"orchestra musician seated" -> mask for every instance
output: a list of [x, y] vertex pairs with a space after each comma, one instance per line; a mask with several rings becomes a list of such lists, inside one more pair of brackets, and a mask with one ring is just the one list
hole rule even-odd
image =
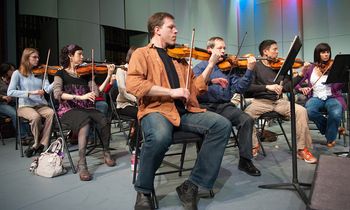
[[[332, 65], [331, 54], [331, 47], [326, 43], [319, 43], [314, 50], [314, 64], [306, 65], [303, 70], [305, 72], [301, 81], [296, 85], [295, 89], [297, 90], [307, 97], [305, 107], [307, 111], [309, 119], [315, 123], [321, 134], [325, 135], [327, 141], [326, 145], [330, 148], [335, 146], [335, 142], [342, 117], [343, 111], [345, 111], [347, 106], [343, 97], [342, 94], [343, 83], [339, 83], [325, 84]], [[307, 81], [307, 87], [302, 87], [301, 84]], [[325, 115], [326, 112], [327, 118]]]
[[[116, 165], [116, 161], [112, 157], [109, 150], [109, 144], [111, 131], [108, 121], [104, 114], [95, 109], [94, 102], [97, 95], [99, 95], [99, 90], [93, 80], [91, 75], [82, 77], [78, 76], [78, 68], [83, 60], [83, 50], [79, 45], [71, 44], [62, 48], [60, 56], [61, 65], [62, 65], [64, 69], [57, 72], [54, 78], [54, 97], [59, 101], [58, 114], [62, 123], [67, 125], [74, 132], [78, 132], [78, 139], [79, 155], [78, 166], [79, 176], [81, 181], [89, 181], [93, 178], [88, 169], [86, 159], [86, 152], [87, 142], [90, 126], [94, 124], [99, 135], [103, 148], [103, 154], [104, 162], [106, 165], [111, 167]], [[115, 68], [114, 64], [111, 64], [106, 67], [111, 70]]]
[[[18, 108], [17, 112], [18, 116], [28, 120], [29, 122], [34, 139], [34, 144], [29, 146], [24, 152], [27, 158], [36, 154], [40, 154], [49, 143], [49, 139], [53, 120], [54, 112], [49, 106], [44, 96], [44, 92], [49, 93], [52, 91], [53, 84], [49, 84], [48, 78], [43, 75], [34, 75], [32, 71], [34, 67], [38, 66], [39, 58], [39, 53], [36, 49], [30, 48], [24, 48], [22, 55], [19, 70], [16, 70], [12, 75], [10, 83], [8, 88], [7, 95], [13, 97], [18, 97]], [[45, 119], [44, 125], [42, 127], [42, 119]], [[46, 81], [43, 81], [44, 77]]]
[[[15, 70], [15, 68], [13, 64], [9, 63], [3, 63], [0, 67], [0, 75], [1, 79], [0, 80], [0, 115], [3, 116], [10, 117], [14, 129], [16, 129], [17, 125], [16, 124], [16, 116], [17, 118], [16, 109], [16, 105], [15, 101], [11, 96], [7, 96], [7, 92], [9, 84], [11, 80], [12, 75]], [[22, 143], [22, 145], [26, 144], [26, 145], [31, 141], [29, 140], [33, 140], [30, 136], [28, 123], [25, 123], [21, 121], [20, 124], [20, 135]]]
[[[278, 58], [278, 46], [276, 41], [272, 40], [263, 40], [259, 46], [259, 52], [262, 57], [269, 58], [269, 60], [261, 60], [256, 63], [253, 77], [251, 85], [248, 90], [248, 91], [252, 93], [254, 98], [249, 106], [245, 110], [250, 116], [256, 119], [263, 114], [271, 111], [275, 111], [283, 116], [290, 117], [290, 102], [282, 98], [281, 97], [282, 92], [290, 90], [290, 82], [286, 78], [282, 84], [275, 84], [273, 81], [279, 71], [272, 68], [270, 64], [272, 62]], [[297, 157], [308, 163], [316, 163], [317, 160], [310, 151], [312, 147], [312, 140], [308, 124], [308, 118], [306, 109], [298, 104], [295, 104], [296, 116], [297, 150], [298, 148]], [[253, 135], [253, 147], [258, 149], [258, 141], [256, 135]], [[294, 85], [301, 80], [301, 76], [298, 76], [293, 79]], [[280, 77], [277, 83], [280, 83]]]
[[[231, 101], [231, 99], [235, 93], [244, 93], [249, 88], [252, 78], [256, 59], [252, 56], [246, 59], [248, 59], [247, 69], [243, 77], [233, 74], [230, 70], [224, 71], [217, 65], [215, 65], [209, 77], [208, 84], [208, 91], [197, 97], [201, 107], [219, 114], [228, 119], [238, 130], [238, 142], [240, 157], [238, 168], [243, 171], [252, 176], [260, 176], [261, 172], [256, 168], [251, 160], [253, 158], [252, 151], [252, 141], [254, 122], [253, 118], [239, 108], [236, 107]], [[223, 57], [225, 53], [226, 45], [223, 38], [219, 37], [211, 37], [207, 43], [207, 48], [208, 52], [212, 52], [214, 50], [218, 50]], [[209, 61], [202, 61], [193, 68], [193, 72], [197, 77], [201, 75], [208, 65]]]
[[[126, 63], [123, 68], [117, 68], [117, 75], [118, 91], [119, 93], [116, 99], [117, 110], [119, 114], [120, 114], [131, 117], [131, 118], [135, 119], [134, 124], [131, 129], [129, 145], [131, 151], [134, 151], [136, 143], [136, 132], [135, 132], [138, 125], [137, 114], [138, 110], [137, 103], [137, 98], [133, 95], [127, 92], [126, 89], [126, 80], [128, 68], [128, 64], [130, 61], [131, 56], [133, 53], [137, 48], [135, 47], [130, 47], [127, 53], [126, 59]], [[141, 137], [141, 134], [139, 134], [139, 137]]]
[[155, 209], [150, 195], [154, 189], [154, 183], [155, 173], [161, 165], [164, 156], [172, 142], [173, 130], [180, 130], [197, 133], [204, 136], [202, 145], [188, 180], [176, 188], [177, 193], [185, 209], [198, 209], [197, 204], [199, 199], [198, 192], [198, 187], [211, 190], [218, 175], [224, 152], [231, 130], [231, 123], [225, 118], [215, 113], [200, 108], [196, 97], [207, 89], [206, 83], [214, 66], [221, 58], [221, 53], [216, 50], [212, 52], [208, 66], [201, 75], [195, 78], [185, 58], [177, 59], [170, 57], [166, 49], [175, 45], [177, 34], [177, 30], [173, 16], [168, 13], [160, 12], [152, 15], [148, 20], [148, 30], [151, 36], [150, 42], [147, 46], [136, 49], [131, 58], [126, 80], [126, 90], [137, 97], [139, 106], [138, 116], [144, 135], [144, 141], [141, 149], [139, 171], [135, 186], [137, 194], [135, 209]]

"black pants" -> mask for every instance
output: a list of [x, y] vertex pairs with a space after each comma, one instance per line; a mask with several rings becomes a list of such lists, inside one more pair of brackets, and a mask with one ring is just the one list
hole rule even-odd
[[233, 104], [229, 102], [230, 103], [201, 103], [201, 107], [205, 108], [210, 111], [217, 113], [227, 118], [231, 122], [232, 126], [235, 126], [238, 131], [238, 140], [240, 157], [243, 157], [249, 159], [253, 159], [252, 152], [252, 138], [254, 122], [254, 119], [252, 118], [242, 110], [238, 108]]

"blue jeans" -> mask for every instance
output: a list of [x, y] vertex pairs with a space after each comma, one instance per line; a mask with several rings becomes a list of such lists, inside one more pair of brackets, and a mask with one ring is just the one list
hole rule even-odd
[[[224, 117], [215, 113], [207, 111], [203, 113], [187, 113], [182, 115], [179, 129], [204, 135], [203, 143], [197, 157], [197, 160], [189, 178], [190, 181], [197, 185], [211, 190], [217, 178], [225, 148], [229, 138], [231, 130], [231, 123]], [[172, 142], [172, 134], [174, 129], [176, 129], [166, 118], [159, 113], [150, 113], [141, 119], [141, 125], [144, 135], [145, 140], [142, 147], [140, 156], [139, 173], [135, 185], [135, 189], [140, 192], [147, 193], [151, 193], [154, 188], [154, 181], [155, 173], [161, 165], [164, 156]]]
[[108, 117], [108, 103], [105, 101], [96, 101], [95, 103], [95, 107], [98, 111], [102, 112], [105, 116], [106, 117]]
[[[331, 142], [337, 139], [338, 129], [342, 118], [343, 111], [342, 106], [338, 100], [334, 98], [327, 98], [326, 100], [322, 100], [316, 97], [312, 97], [306, 102], [305, 107], [307, 111], [309, 119], [315, 123], [321, 134], [325, 135], [327, 142]], [[320, 111], [327, 111], [327, 116], [325, 117]]]
[[[7, 104], [0, 104], [0, 114], [2, 114], [11, 118], [12, 123], [15, 130], [17, 128], [16, 121], [16, 111], [14, 107]], [[26, 138], [24, 137], [28, 136], [29, 127], [28, 124], [22, 122], [20, 123], [21, 129], [20, 128], [21, 134], [21, 138]]]

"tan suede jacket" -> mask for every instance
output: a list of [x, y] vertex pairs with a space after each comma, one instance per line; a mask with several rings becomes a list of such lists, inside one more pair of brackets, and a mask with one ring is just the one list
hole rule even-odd
[[[137, 97], [139, 106], [138, 119], [140, 120], [149, 113], [158, 112], [167, 118], [174, 126], [179, 126], [180, 122], [180, 117], [173, 100], [170, 96], [146, 96], [147, 94], [154, 85], [160, 86], [166, 88], [171, 88], [168, 79], [164, 65], [156, 49], [153, 44], [149, 44], [142, 48], [138, 48], [133, 54], [129, 63], [129, 68], [127, 72], [126, 86], [127, 92], [128, 92]], [[190, 72], [189, 84], [190, 96], [187, 107], [188, 112], [205, 112], [206, 110], [200, 108], [197, 99], [197, 95], [204, 93], [208, 88], [202, 76], [195, 77], [191, 69]], [[186, 84], [186, 77], [188, 65], [185, 59], [172, 59], [179, 78], [180, 87], [185, 88]]]

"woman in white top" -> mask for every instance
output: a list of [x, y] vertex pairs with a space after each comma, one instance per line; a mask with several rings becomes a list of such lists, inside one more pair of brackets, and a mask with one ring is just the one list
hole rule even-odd
[[[54, 112], [49, 106], [44, 96], [44, 93], [51, 93], [53, 85], [50, 85], [47, 76], [44, 82], [42, 76], [43, 75], [37, 76], [32, 73], [32, 68], [38, 66], [39, 58], [39, 54], [37, 50], [32, 48], [26, 48], [23, 52], [19, 69], [14, 72], [11, 78], [7, 93], [8, 96], [17, 97], [19, 98], [18, 103], [19, 108], [17, 109], [18, 116], [29, 120], [29, 122], [34, 139], [34, 144], [25, 150], [25, 154], [28, 158], [35, 154], [39, 154], [44, 150], [44, 146], [48, 146]], [[42, 119], [46, 119], [42, 127]]]
[[[125, 115], [135, 119], [135, 125], [133, 125], [133, 127], [132, 131], [134, 131], [137, 125], [137, 114], [138, 110], [137, 105], [137, 98], [133, 95], [129, 93], [126, 92], [126, 86], [127, 66], [132, 54], [137, 48], [135, 47], [130, 47], [130, 48], [127, 53], [126, 59], [126, 63], [125, 68], [118, 68], [117, 71], [117, 79], [118, 89], [119, 93], [116, 100], [117, 104], [117, 109], [119, 114]], [[131, 140], [129, 144], [131, 150], [134, 150], [135, 140], [136, 136], [134, 132], [132, 132], [131, 136]]]
[[[331, 69], [332, 60], [331, 59], [331, 47], [326, 43], [319, 43], [314, 50], [314, 61], [317, 65], [307, 65], [303, 71], [305, 72], [304, 77], [295, 88], [308, 97], [305, 107], [307, 110], [309, 119], [314, 122], [319, 130], [327, 138], [327, 147], [334, 147], [335, 142], [342, 117], [342, 113], [346, 108], [346, 104], [342, 95], [342, 89], [344, 84], [340, 83], [324, 84], [328, 77], [328, 74]], [[308, 87], [301, 87], [301, 84], [307, 81]], [[327, 117], [323, 116], [325, 111], [327, 113]]]

